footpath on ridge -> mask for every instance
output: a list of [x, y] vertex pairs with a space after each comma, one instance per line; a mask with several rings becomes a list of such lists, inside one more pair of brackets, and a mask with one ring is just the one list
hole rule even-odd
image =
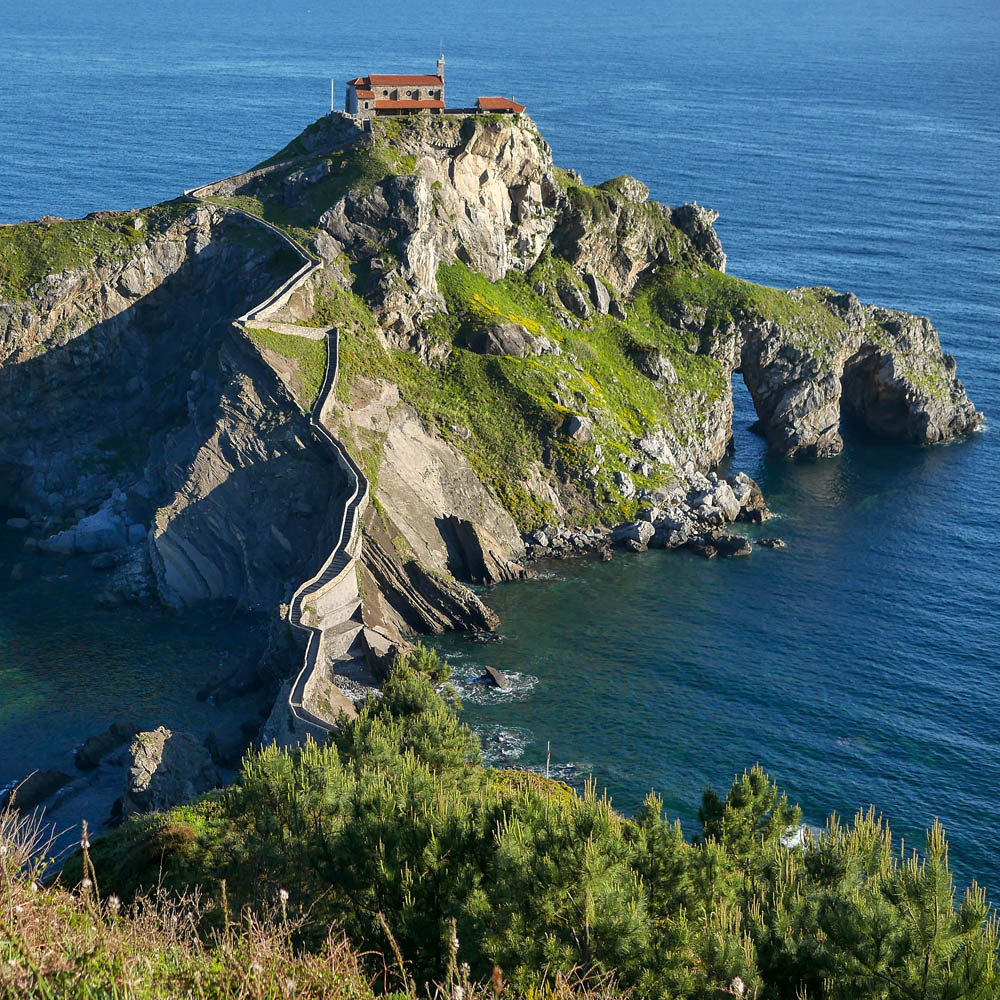
[[[265, 727], [266, 741], [282, 745], [300, 742], [309, 734], [321, 742], [334, 727], [339, 711], [353, 712], [353, 702], [335, 685], [332, 674], [361, 666], [362, 651], [359, 643], [364, 624], [355, 568], [360, 546], [360, 520], [369, 498], [369, 482], [344, 445], [328, 430], [323, 415], [334, 393], [339, 370], [339, 330], [334, 326], [319, 328], [278, 321], [274, 318], [298, 289], [325, 264], [284, 230], [252, 213], [205, 198], [200, 192], [243, 176], [237, 175], [184, 191], [188, 200], [234, 213], [268, 229], [297, 253], [303, 266], [262, 301], [232, 322], [236, 331], [257, 349], [247, 330], [264, 329], [314, 340], [326, 339], [327, 352], [326, 369], [319, 393], [308, 417], [314, 438], [344, 472], [348, 486], [348, 496], [332, 527], [333, 547], [317, 573], [298, 586], [289, 604], [288, 622], [306, 638], [303, 666], [294, 680], [282, 690], [274, 713]], [[323, 613], [316, 607], [322, 598]], [[272, 169], [288, 165], [274, 164]]]

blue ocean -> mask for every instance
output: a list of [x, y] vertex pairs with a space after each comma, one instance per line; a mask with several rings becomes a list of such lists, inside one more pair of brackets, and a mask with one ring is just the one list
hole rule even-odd
[[[731, 273], [778, 286], [822, 284], [932, 317], [988, 427], [965, 441], [927, 451], [892, 447], [848, 433], [844, 456], [809, 464], [775, 460], [747, 429], [755, 417], [744, 387], [737, 383], [736, 447], [730, 465], [757, 477], [779, 518], [766, 526], [789, 547], [717, 563], [665, 552], [549, 566], [539, 579], [485, 594], [502, 618], [502, 642], [481, 646], [455, 635], [438, 640], [463, 682], [489, 663], [515, 675], [513, 694], [493, 697], [465, 682], [467, 720], [483, 735], [493, 760], [556, 770], [573, 779], [592, 773], [625, 811], [655, 787], [691, 835], [702, 788], [726, 789], [734, 774], [758, 760], [801, 806], [809, 824], [875, 804], [910, 846], [937, 815], [948, 827], [953, 867], [1000, 897], [1000, 452], [996, 338], [1000, 325], [1000, 10], [994, 0], [840, 0], [820, 5], [788, 0], [534, 3], [384, 2], [360, 15], [355, 6], [306, 0], [151, 4], [4, 0], [0, 54], [0, 222], [146, 205], [263, 160], [329, 107], [330, 82], [366, 72], [429, 71], [444, 47], [449, 103], [466, 104], [479, 94], [509, 94], [528, 106], [562, 165], [576, 167], [590, 184], [627, 171], [644, 179], [661, 202], [695, 201], [716, 208]], [[67, 744], [104, 724], [122, 699], [137, 706], [167, 700], [165, 711], [184, 716], [174, 688], [225, 653], [222, 635], [198, 636], [170, 655], [168, 625], [150, 630], [139, 617], [106, 617], [120, 655], [110, 656], [100, 631], [47, 613], [66, 581], [39, 590], [39, 613], [25, 614], [11, 586], [0, 591], [0, 784], [30, 766], [66, 766]]]

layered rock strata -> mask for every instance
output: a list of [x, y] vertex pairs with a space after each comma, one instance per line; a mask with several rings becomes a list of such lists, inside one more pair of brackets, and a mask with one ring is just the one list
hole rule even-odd
[[[211, 599], [274, 609], [321, 560], [340, 499], [340, 475], [310, 441], [307, 419], [288, 385], [303, 386], [302, 358], [260, 349], [230, 329], [229, 322], [295, 269], [266, 234], [227, 210], [234, 198], [305, 237], [328, 266], [290, 295], [274, 321], [340, 327], [345, 358], [343, 382], [324, 419], [370, 474], [374, 504], [364, 521], [359, 584], [367, 623], [390, 638], [460, 626], [489, 629], [496, 617], [463, 583], [491, 584], [523, 577], [525, 559], [542, 551], [679, 543], [741, 555], [739, 541], [722, 541], [729, 523], [765, 510], [752, 483], [706, 479], [726, 453], [732, 437], [732, 374], [744, 377], [771, 448], [783, 456], [820, 457], [838, 453], [844, 417], [901, 443], [932, 444], [975, 429], [981, 422], [930, 322], [824, 289], [771, 290], [729, 276], [710, 208], [658, 205], [642, 182], [624, 175], [593, 188], [553, 164], [551, 150], [529, 119], [429, 118], [374, 123], [368, 133], [331, 114], [290, 145], [287, 158], [199, 190], [211, 204], [183, 209], [128, 251], [53, 274], [0, 305], [0, 389], [12, 403], [0, 413], [0, 504], [27, 510], [51, 550], [112, 556], [121, 595], [151, 591], [176, 608]], [[509, 420], [509, 459], [496, 423]]]

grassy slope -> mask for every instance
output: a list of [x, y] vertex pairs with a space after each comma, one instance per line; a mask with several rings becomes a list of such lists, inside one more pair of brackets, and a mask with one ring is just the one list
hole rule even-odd
[[[538, 274], [514, 275], [494, 284], [459, 263], [439, 267], [438, 284], [448, 303], [449, 315], [436, 316], [429, 326], [432, 337], [452, 348], [446, 363], [429, 367], [409, 352], [382, 349], [374, 330], [374, 321], [360, 297], [340, 289], [318, 300], [317, 317], [341, 324], [341, 371], [338, 392], [346, 402], [352, 386], [360, 376], [396, 382], [403, 396], [436, 431], [462, 451], [522, 528], [534, 527], [552, 514], [522, 486], [532, 464], [546, 458], [590, 497], [589, 510], [580, 508], [580, 522], [603, 515], [613, 519], [629, 512], [612, 486], [611, 475], [621, 467], [618, 453], [632, 448], [630, 439], [671, 418], [673, 404], [689, 405], [688, 398], [666, 396], [636, 369], [630, 352], [641, 342], [636, 331], [603, 316], [582, 333], [563, 328], [553, 310], [530, 289]], [[484, 356], [462, 348], [466, 335], [475, 327], [497, 321], [514, 321], [560, 345], [563, 354], [523, 358]], [[714, 362], [688, 354], [667, 331], [647, 328], [642, 331], [641, 343], [662, 347], [711, 399], [724, 389], [721, 374]], [[576, 445], [558, 433], [569, 414], [589, 411], [595, 415], [597, 435], [606, 456], [596, 487], [590, 487], [587, 469], [595, 463], [594, 445]], [[552, 394], [577, 401], [570, 407], [554, 400]], [[664, 475], [653, 479], [639, 479], [643, 485], [654, 485]]]
[[[259, 181], [253, 193], [206, 199], [215, 203], [238, 208], [284, 229], [295, 238], [308, 245], [315, 234], [318, 218], [350, 190], [367, 191], [388, 176], [413, 172], [414, 158], [403, 154], [386, 142], [371, 146], [362, 144], [343, 150], [317, 155], [296, 165], [294, 170], [307, 170], [325, 164], [329, 172], [321, 179], [308, 186], [292, 204], [287, 204], [282, 174]], [[295, 156], [296, 139], [272, 160], [285, 158], [285, 151]]]
[[[622, 500], [611, 479], [616, 471], [627, 469], [618, 454], [633, 452], [632, 440], [661, 425], [679, 425], [679, 411], [704, 407], [725, 392], [725, 377], [718, 364], [706, 356], [689, 353], [682, 333], [671, 329], [647, 304], [636, 308], [627, 323], [597, 315], [580, 331], [564, 327], [557, 312], [532, 287], [539, 280], [550, 284], [570, 270], [566, 262], [547, 253], [527, 276], [514, 272], [495, 284], [460, 263], [440, 265], [437, 282], [450, 311], [431, 320], [427, 332], [451, 350], [443, 365], [428, 367], [407, 351], [383, 350], [374, 331], [374, 321], [362, 298], [339, 288], [318, 299], [316, 321], [341, 325], [341, 372], [338, 393], [346, 402], [352, 386], [360, 376], [394, 382], [427, 423], [463, 452], [523, 530], [541, 524], [552, 515], [522, 485], [534, 463], [544, 460], [574, 485], [582, 500], [577, 520], [616, 519], [634, 513], [634, 502]], [[524, 358], [485, 356], [464, 349], [469, 332], [494, 322], [515, 322], [559, 345], [563, 353]], [[662, 392], [635, 367], [636, 354], [653, 349], [664, 352], [682, 379], [672, 392]], [[588, 469], [596, 464], [594, 444], [576, 445], [559, 432], [568, 417], [575, 413], [591, 413], [604, 457], [594, 485]], [[663, 468], [648, 478], [634, 476], [640, 486], [657, 486], [670, 472]]]
[[[100, 263], [127, 254], [190, 212], [192, 207], [189, 202], [177, 200], [134, 212], [102, 213], [86, 219], [27, 222], [0, 227], [0, 300], [25, 298], [29, 289], [47, 275], [86, 265], [93, 261]], [[144, 223], [139, 230], [133, 226], [137, 217]]]
[[[677, 316], [693, 311], [716, 331], [737, 317], [751, 316], [780, 323], [800, 345], [821, 356], [835, 343], [844, 328], [815, 291], [784, 292], [725, 275], [697, 261], [685, 236], [650, 205], [650, 221], [668, 240], [674, 261], [635, 292], [626, 323], [596, 315], [578, 330], [562, 326], [560, 314], [532, 288], [539, 281], [574, 280], [568, 262], [548, 251], [527, 276], [514, 273], [494, 284], [459, 263], [441, 265], [437, 279], [450, 311], [428, 323], [428, 334], [451, 349], [447, 363], [428, 367], [406, 352], [384, 351], [378, 344], [369, 310], [360, 296], [334, 288], [318, 301], [313, 322], [342, 326], [340, 397], [346, 400], [357, 375], [391, 380], [427, 422], [462, 451], [523, 529], [537, 526], [552, 514], [523, 488], [530, 466], [542, 460], [575, 487], [578, 521], [613, 520], [633, 513], [634, 502], [623, 501], [613, 484], [614, 472], [626, 470], [619, 453], [634, 453], [633, 440], [656, 427], [690, 427], [692, 410], [700, 412], [726, 390], [727, 373], [703, 352], [711, 345], [677, 326]], [[431, 128], [436, 123], [395, 121], [379, 122], [374, 147], [360, 146], [324, 157], [334, 169], [293, 206], [286, 206], [278, 179], [252, 197], [227, 200], [308, 238], [320, 214], [351, 188], [367, 189], [390, 174], [412, 171], [412, 155], [404, 153], [408, 128]], [[471, 329], [496, 321], [514, 321], [560, 345], [563, 354], [524, 358], [479, 356], [462, 348]], [[593, 188], [574, 182], [565, 171], [557, 170], [557, 179], [578, 211], [596, 221], [610, 216], [617, 180]], [[596, 464], [593, 446], [569, 443], [558, 431], [570, 413], [591, 413], [605, 458], [595, 484], [587, 470]], [[635, 357], [650, 350], [663, 351], [679, 375], [679, 384], [664, 394], [636, 369]], [[671, 470], [660, 470], [650, 479], [635, 477], [638, 487], [658, 485]], [[395, 249], [389, 244], [372, 249], [390, 259]], [[358, 289], [366, 276], [353, 264]], [[378, 477], [370, 455], [366, 470]]]
[[327, 358], [326, 340], [315, 340], [269, 330], [248, 329], [247, 333], [254, 342], [261, 347], [272, 351], [284, 357], [293, 363], [300, 379], [303, 409], [310, 410], [317, 398], [325, 374]]

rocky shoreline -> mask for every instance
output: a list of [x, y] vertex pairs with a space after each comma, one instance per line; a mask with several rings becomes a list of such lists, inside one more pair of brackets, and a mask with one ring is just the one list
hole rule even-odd
[[[254, 692], [280, 701], [301, 657], [285, 628], [289, 598], [329, 554], [345, 497], [345, 478], [311, 437], [311, 412], [327, 361], [325, 345], [281, 334], [289, 328], [338, 329], [341, 376], [320, 420], [361, 466], [372, 487], [355, 564], [360, 612], [318, 600], [308, 609], [322, 633], [358, 632], [356, 659], [403, 647], [415, 634], [496, 629], [498, 619], [470, 586], [523, 579], [537, 559], [683, 548], [707, 558], [749, 556], [754, 544], [733, 525], [763, 523], [771, 514], [756, 482], [741, 472], [722, 479], [715, 470], [732, 443], [733, 375], [741, 375], [753, 400], [761, 433], [777, 456], [817, 459], [840, 452], [842, 417], [901, 444], [933, 444], [973, 430], [983, 423], [928, 319], [874, 306], [827, 288], [772, 289], [730, 276], [710, 208], [652, 202], [645, 184], [625, 174], [593, 187], [553, 162], [551, 149], [527, 117], [377, 121], [363, 133], [344, 115], [330, 114], [298, 137], [299, 156], [198, 188], [199, 206], [179, 200], [147, 210], [23, 224], [26, 243], [69, 241], [77, 258], [36, 259], [31, 280], [16, 285], [0, 271], [0, 391], [13, 402], [0, 413], [0, 504], [16, 513], [7, 526], [28, 533], [26, 548], [81, 559], [110, 576], [94, 596], [105, 605], [154, 601], [180, 611], [214, 604], [264, 616], [270, 628], [266, 654], [202, 692], [224, 699]], [[295, 273], [274, 225], [305, 240], [317, 265], [267, 317], [275, 329], [234, 330], [232, 320]]]
[[[610, 560], [613, 547], [640, 553], [650, 548], [675, 549], [685, 547], [707, 558], [750, 555], [753, 545], [745, 536], [725, 531], [727, 525], [739, 522], [759, 524], [772, 516], [758, 485], [751, 477], [741, 472], [724, 479], [714, 472], [703, 475], [689, 470], [687, 482], [671, 490], [645, 491], [639, 495], [640, 511], [637, 518], [612, 528], [575, 529], [564, 525], [549, 525], [525, 535], [526, 559], [559, 558], [595, 553]], [[758, 539], [758, 544], [772, 548], [785, 546], [781, 538]]]

